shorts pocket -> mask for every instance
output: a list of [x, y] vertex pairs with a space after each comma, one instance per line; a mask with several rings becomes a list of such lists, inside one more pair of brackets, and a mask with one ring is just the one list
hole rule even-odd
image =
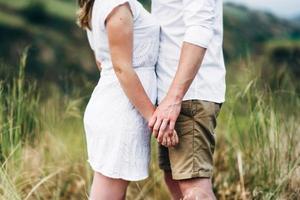
[[199, 100], [195, 100], [193, 103], [193, 111], [194, 117], [201, 118], [210, 117], [215, 116], [216, 112], [216, 110], [215, 103], [213, 102]]

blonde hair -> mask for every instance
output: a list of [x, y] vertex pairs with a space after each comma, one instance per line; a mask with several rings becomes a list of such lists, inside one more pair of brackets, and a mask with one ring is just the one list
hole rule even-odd
[[86, 29], [92, 29], [91, 24], [92, 10], [94, 3], [95, 0], [78, 0], [79, 9], [77, 13], [77, 23], [81, 28]]

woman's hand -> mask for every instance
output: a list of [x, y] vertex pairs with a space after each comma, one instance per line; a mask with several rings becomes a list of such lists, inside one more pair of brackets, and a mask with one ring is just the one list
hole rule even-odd
[[168, 134], [172, 134], [174, 132], [175, 128], [175, 124], [178, 117], [180, 113], [182, 101], [180, 99], [172, 98], [171, 99], [169, 95], [167, 95], [162, 101], [157, 108], [149, 121], [148, 126], [149, 124], [149, 128], [153, 130], [153, 134], [154, 136], [161, 145], [163, 141], [163, 140]]
[[163, 137], [161, 144], [166, 147], [172, 147], [176, 146], [179, 142], [179, 138], [177, 133], [176, 130], [173, 130], [173, 132], [168, 134], [165, 134]]

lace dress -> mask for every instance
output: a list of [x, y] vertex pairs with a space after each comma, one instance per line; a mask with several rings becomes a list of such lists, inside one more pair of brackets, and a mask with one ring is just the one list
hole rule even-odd
[[155, 103], [157, 95], [156, 76], [154, 67], [157, 60], [159, 44], [159, 26], [155, 19], [146, 11], [138, 1], [134, 0], [96, 0], [93, 8], [92, 19], [92, 31], [87, 32], [90, 45], [94, 52], [97, 60], [101, 63], [102, 70], [100, 79], [92, 94], [84, 114], [84, 126], [86, 134], [88, 153], [88, 160], [93, 170], [99, 172], [108, 177], [133, 181], [141, 180], [148, 177], [148, 169], [150, 158], [150, 133], [147, 126], [147, 123], [130, 102], [123, 91], [117, 78], [113, 70], [109, 50], [107, 35], [105, 27], [105, 20], [111, 11], [117, 6], [128, 2], [133, 15], [134, 23], [133, 66], [146, 92], [153, 103]]

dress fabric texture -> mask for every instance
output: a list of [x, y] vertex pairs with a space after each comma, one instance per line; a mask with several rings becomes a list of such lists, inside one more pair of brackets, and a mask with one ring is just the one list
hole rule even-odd
[[133, 67], [137, 74], [147, 94], [154, 104], [157, 97], [157, 92], [155, 68], [155, 64], [157, 60], [159, 44], [159, 26], [155, 19], [146, 11], [138, 1], [134, 0], [96, 0], [94, 4], [92, 15], [92, 30], [87, 30], [88, 40], [97, 60], [101, 63], [102, 70], [100, 79], [92, 94], [84, 114], [84, 126], [86, 135], [88, 155], [88, 160], [93, 170], [99, 172], [108, 177], [132, 181], [141, 180], [147, 178], [149, 173], [150, 149], [150, 132], [147, 126], [147, 123], [131, 103], [125, 94], [113, 70], [112, 62], [110, 58], [108, 40], [105, 25], [105, 20], [114, 8], [125, 3], [129, 5], [132, 13], [134, 22], [133, 33], [134, 44], [133, 45]]

